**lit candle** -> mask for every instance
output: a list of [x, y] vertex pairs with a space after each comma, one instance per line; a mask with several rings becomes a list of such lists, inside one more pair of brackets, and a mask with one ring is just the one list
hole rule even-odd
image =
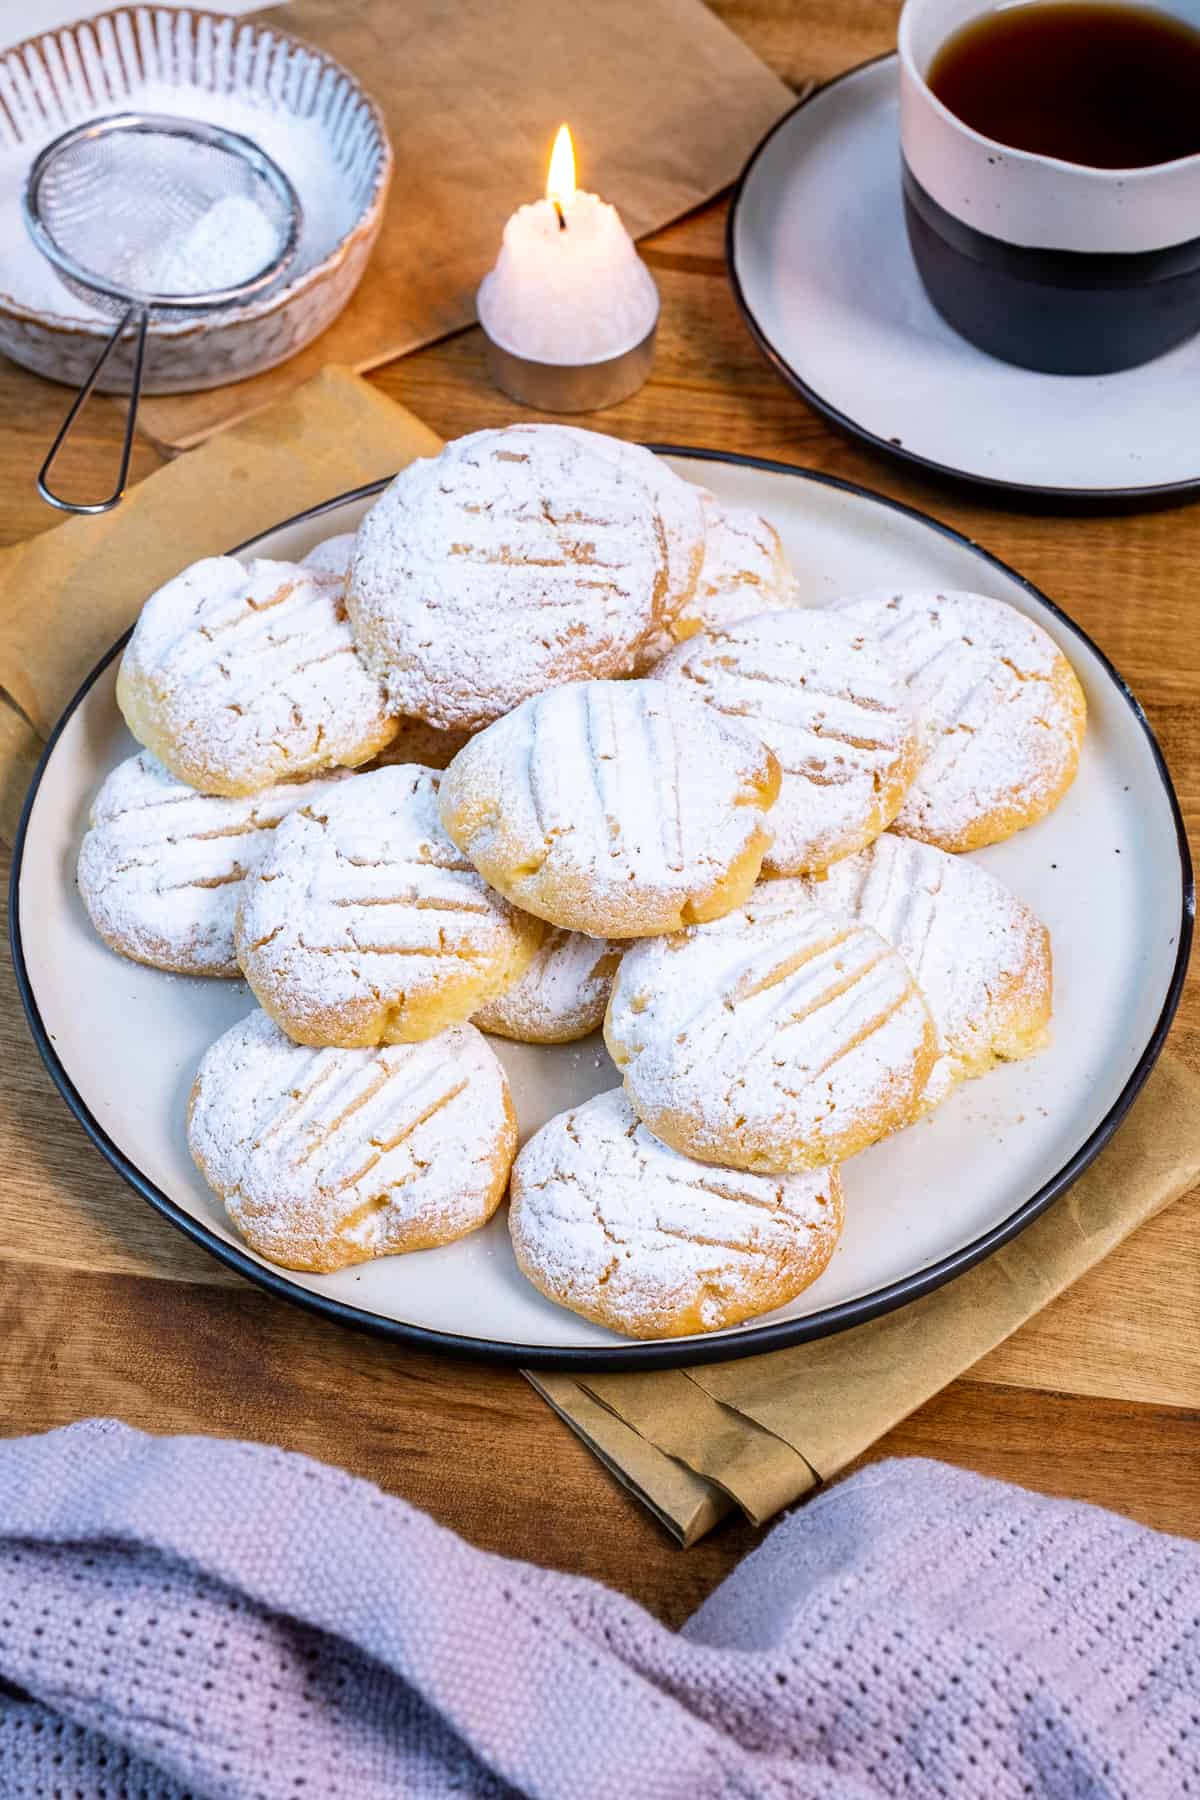
[[478, 289], [478, 314], [487, 339], [492, 379], [512, 397], [535, 406], [558, 411], [592, 410], [626, 397], [644, 382], [652, 361], [659, 302], [656, 286], [613, 205], [576, 188], [574, 152], [569, 130], [563, 124], [553, 147], [544, 199], [520, 207], [507, 223], [497, 263]]

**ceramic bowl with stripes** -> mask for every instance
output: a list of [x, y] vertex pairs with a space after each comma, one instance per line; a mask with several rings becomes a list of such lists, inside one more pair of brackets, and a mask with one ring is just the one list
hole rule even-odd
[[[260, 373], [297, 353], [332, 323], [356, 289], [381, 227], [393, 157], [381, 113], [351, 74], [324, 53], [266, 25], [201, 10], [127, 6], [24, 42], [0, 57], [0, 351], [39, 374], [74, 385], [82, 381], [109, 332], [110, 320], [69, 293], [26, 237], [19, 199], [29, 162], [46, 143], [84, 120], [127, 110], [181, 115], [229, 127], [256, 141], [281, 166], [296, 188], [305, 216], [299, 251], [285, 284], [248, 303], [202, 320], [152, 323], [145, 392], [168, 393], [215, 387]], [[110, 358], [100, 386], [122, 392], [129, 380], [132, 339]]]

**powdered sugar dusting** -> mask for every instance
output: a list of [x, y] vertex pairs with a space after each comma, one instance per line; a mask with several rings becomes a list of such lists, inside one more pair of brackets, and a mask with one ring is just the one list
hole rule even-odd
[[515, 1129], [505, 1073], [485, 1040], [470, 1025], [458, 1025], [425, 1043], [358, 1050], [310, 1049], [294, 1044], [264, 1013], [256, 1011], [225, 1034], [204, 1056], [193, 1089], [188, 1131], [191, 1152], [206, 1180], [223, 1198], [234, 1223], [260, 1255], [289, 1267], [328, 1271], [370, 1258], [451, 1241], [484, 1223], [500, 1201], [515, 1148]]
[[473, 1022], [482, 1030], [524, 1042], [559, 1043], [574, 1041], [600, 1028], [620, 954], [620, 946], [581, 933], [549, 928], [538, 952], [515, 983], [476, 1012]]
[[[378, 761], [386, 764], [413, 763], [443, 770], [471, 734], [461, 730], [440, 730], [420, 719], [398, 715], [395, 721], [395, 736], [379, 751]], [[351, 532], [337, 534], [318, 543], [303, 559], [303, 566], [347, 581], [356, 535]]]
[[438, 772], [402, 765], [360, 776], [288, 817], [244, 891], [235, 937], [240, 964], [261, 1004], [299, 1042], [351, 1045], [426, 1037], [462, 1017], [519, 975], [543, 937], [540, 923], [522, 916], [491, 889], [444, 833], [438, 817]]
[[636, 1112], [657, 1135], [686, 1154], [743, 1168], [785, 1172], [842, 1160], [913, 1118], [936, 1054], [936, 1033], [905, 962], [875, 931], [809, 902], [797, 882], [768, 882], [759, 886], [746, 904], [719, 920], [633, 946], [625, 953], [615, 981], [604, 1034]]
[[680, 645], [653, 671], [656, 679], [688, 686], [731, 727], [765, 743], [778, 759], [782, 773], [781, 792], [771, 815], [773, 842], [763, 863], [768, 874], [790, 874], [820, 870], [877, 836], [898, 812], [918, 766], [919, 739], [904, 683], [870, 635], [856, 623], [829, 612], [796, 609], [758, 615], [723, 628], [710, 628]]
[[959, 851], [1001, 839], [1050, 810], [1074, 777], [1085, 724], [1086, 704], [1074, 673], [1045, 630], [1006, 603], [965, 591], [900, 593], [879, 590], [837, 601], [836, 609], [874, 632], [908, 684], [925, 737], [924, 763], [895, 822], [895, 830]]
[[589, 452], [605, 458], [642, 482], [651, 493], [661, 518], [667, 553], [667, 589], [663, 611], [672, 615], [688, 601], [695, 588], [705, 555], [706, 523], [701, 490], [675, 474], [665, 461], [636, 443], [576, 427], [558, 427], [583, 441]]
[[554, 1118], [525, 1145], [513, 1169], [510, 1227], [518, 1262], [535, 1285], [555, 1301], [632, 1335], [646, 1337], [723, 1327], [791, 1299], [822, 1270], [836, 1243], [841, 1223], [841, 1188], [837, 1169], [774, 1178], [710, 1167], [668, 1149], [641, 1124], [619, 1088]]
[[343, 604], [344, 582], [289, 563], [257, 559], [246, 566], [231, 556], [198, 561], [161, 588], [145, 603], [122, 661], [117, 697], [131, 729], [177, 776], [203, 791], [231, 794], [253, 793], [282, 779], [366, 760], [391, 737], [394, 727], [382, 689], [357, 658]]
[[588, 434], [551, 426], [514, 426], [458, 438], [435, 459], [410, 463], [374, 505], [360, 526], [351, 569], [348, 603], [361, 653], [387, 685], [395, 708], [443, 728], [475, 728], [505, 714], [527, 697], [561, 681], [631, 673], [639, 646], [662, 612], [666, 596], [666, 546], [661, 518], [646, 483], [623, 462], [596, 451]]
[[119, 953], [175, 973], [238, 976], [233, 926], [244, 880], [268, 852], [276, 824], [297, 805], [320, 798], [349, 771], [332, 771], [328, 776], [276, 786], [241, 800], [203, 795], [173, 777], [149, 751], [143, 751], [120, 764], [106, 779], [93, 804], [90, 827], [80, 847], [78, 885], [96, 931]]
[[823, 879], [803, 883], [809, 899], [840, 914], [849, 914], [875, 929], [903, 956], [924, 995], [938, 1031], [941, 1053], [925, 1096], [929, 1105], [944, 1097], [961, 1078], [984, 1073], [996, 1060], [1025, 1056], [1044, 1046], [1052, 986], [1049, 934], [1033, 912], [990, 873], [968, 858], [953, 856], [915, 840], [884, 834], [868, 848], [834, 865]]
[[798, 585], [775, 527], [765, 518], [749, 509], [724, 507], [709, 490], [701, 490], [706, 532], [704, 556], [695, 596], [683, 610], [675, 632], [678, 637], [687, 636], [692, 628], [727, 627], [741, 618], [798, 605]]
[[724, 906], [723, 887], [734, 874], [742, 889], [726, 901], [734, 905], [754, 881], [769, 828], [764, 811], [774, 796], [778, 772], [765, 749], [730, 731], [693, 694], [664, 682], [574, 683], [537, 696], [471, 740], [455, 759], [443, 780], [441, 807], [447, 831], [491, 882], [520, 906], [561, 927], [611, 937], [647, 936]]
[[148, 294], [192, 295], [237, 287], [257, 276], [280, 256], [284, 234], [272, 218], [248, 195], [230, 194], [215, 201], [184, 231], [140, 251], [134, 258], [125, 283]]
[[723, 628], [765, 611], [798, 606], [798, 586], [776, 529], [764, 518], [748, 509], [723, 507], [707, 489], [695, 489], [701, 504], [704, 544], [699, 573], [690, 595], [648, 641], [637, 672], [644, 673], [680, 643], [706, 627]]
[[319, 542], [301, 559], [301, 566], [321, 573], [340, 577], [344, 580], [348, 577], [351, 558], [356, 537], [354, 531], [336, 534]]

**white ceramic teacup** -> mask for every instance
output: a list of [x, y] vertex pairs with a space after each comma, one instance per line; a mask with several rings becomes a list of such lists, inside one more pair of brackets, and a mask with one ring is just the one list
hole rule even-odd
[[[1088, 167], [997, 143], [965, 124], [934, 95], [925, 78], [939, 49], [959, 28], [997, 8], [987, 0], [906, 0], [898, 28], [905, 219], [916, 265], [933, 304], [959, 333], [1003, 360], [1062, 374], [1106, 372], [1143, 363], [1200, 330], [1200, 154], [1130, 170]], [[1200, 0], [1166, 0], [1165, 10], [1200, 27]]]

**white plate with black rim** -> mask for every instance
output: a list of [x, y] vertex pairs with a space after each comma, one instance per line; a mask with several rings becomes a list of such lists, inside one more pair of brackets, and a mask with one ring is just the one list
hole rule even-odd
[[854, 68], [811, 94], [776, 124], [753, 152], [735, 190], [728, 217], [726, 255], [735, 298], [757, 343], [784, 378], [829, 421], [883, 452], [929, 471], [1023, 496], [1084, 502], [1152, 503], [1200, 491], [1200, 440], [1196, 428], [1196, 396], [1200, 386], [1200, 336], [1137, 368], [1106, 375], [1050, 375], [1010, 365], [976, 348], [944, 322], [926, 296], [909, 249], [902, 200], [897, 57], [891, 54]]
[[[247, 1250], [192, 1165], [185, 1142], [185, 1103], [196, 1065], [209, 1044], [253, 1005], [242, 983], [173, 977], [117, 958], [92, 934], [75, 885], [75, 863], [92, 796], [109, 770], [135, 749], [114, 703], [119, 643], [77, 694], [54, 733], [33, 784], [15, 850], [11, 896], [12, 948], [23, 1000], [41, 1053], [79, 1123], [133, 1188], [195, 1241], [263, 1287], [335, 1320], [425, 1345], [523, 1365], [604, 1368], [683, 1364], [776, 1348], [847, 1327], [917, 1297], [972, 1265], [1018, 1232], [1067, 1188], [1112, 1134], [1158, 1055], [1180, 994], [1192, 927], [1191, 874], [1177, 801], [1159, 750], [1134, 696], [1090, 640], [1029, 583], [956, 532], [867, 491], [805, 470], [709, 453], [668, 452], [680, 473], [708, 484], [726, 503], [755, 507], [775, 522], [799, 574], [804, 605], [887, 583], [899, 588], [968, 587], [1002, 598], [1042, 623], [1070, 658], [1088, 694], [1090, 725], [1076, 782], [1052, 817], [978, 857], [1042, 915], [1053, 935], [1056, 981], [1053, 1045], [1041, 1055], [966, 1085], [930, 1118], [845, 1165], [846, 1230], [828, 1269], [796, 1302], [747, 1325], [707, 1337], [631, 1343], [552, 1305], [523, 1280], [512, 1257], [503, 1210], [484, 1230], [454, 1245], [314, 1277], [275, 1269]], [[523, 1135], [565, 1106], [618, 1083], [598, 1035], [576, 1046], [537, 1048], [493, 1040], [509, 1071]], [[379, 488], [373, 486], [289, 521], [241, 549], [295, 559], [326, 535], [354, 528]]]

